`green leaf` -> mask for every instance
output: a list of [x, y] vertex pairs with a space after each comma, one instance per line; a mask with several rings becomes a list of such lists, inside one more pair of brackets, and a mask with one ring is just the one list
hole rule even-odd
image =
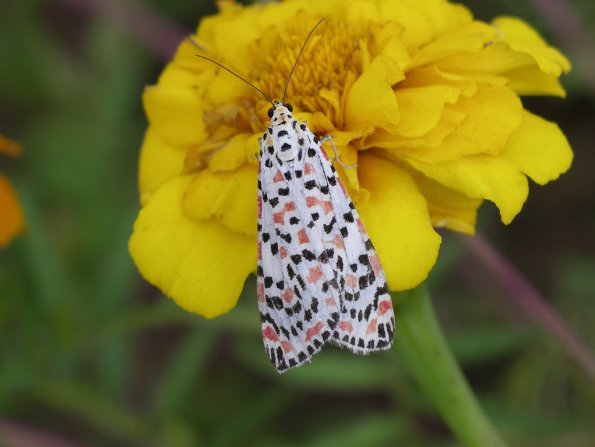
[[207, 360], [216, 339], [216, 333], [199, 328], [190, 334], [176, 351], [173, 357], [168, 361], [169, 365], [161, 377], [154, 393], [152, 406], [156, 413], [163, 415], [175, 413], [187, 400], [191, 390], [197, 395], [196, 385], [200, 384], [204, 373], [204, 369], [207, 365]]

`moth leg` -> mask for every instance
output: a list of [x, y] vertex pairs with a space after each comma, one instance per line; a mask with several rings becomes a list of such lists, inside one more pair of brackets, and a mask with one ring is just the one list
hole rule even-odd
[[356, 164], [345, 164], [340, 158], [337, 149], [331, 136], [329, 135], [325, 135], [320, 139], [320, 143], [321, 145], [326, 142], [329, 141], [333, 149], [335, 156], [334, 160], [340, 164], [344, 169], [351, 169], [356, 168], [359, 166]]

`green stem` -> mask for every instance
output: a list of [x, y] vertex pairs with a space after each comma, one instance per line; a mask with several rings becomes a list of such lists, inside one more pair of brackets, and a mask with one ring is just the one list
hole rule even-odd
[[485, 416], [452, 354], [436, 319], [430, 298], [426, 288], [422, 286], [410, 292], [393, 295], [396, 308], [397, 320], [396, 342], [395, 351], [405, 367], [438, 410], [447, 424], [462, 443], [469, 447], [502, 447], [507, 446]]

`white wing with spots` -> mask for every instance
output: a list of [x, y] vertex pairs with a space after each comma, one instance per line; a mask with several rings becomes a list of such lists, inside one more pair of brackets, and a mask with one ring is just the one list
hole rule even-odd
[[265, 350], [279, 373], [307, 362], [329, 341], [359, 354], [388, 349], [391, 345], [394, 332], [394, 316], [385, 276], [377, 256], [353, 205], [320, 143], [304, 124], [298, 124], [286, 107], [277, 104], [270, 125], [261, 142], [258, 194], [258, 300]]

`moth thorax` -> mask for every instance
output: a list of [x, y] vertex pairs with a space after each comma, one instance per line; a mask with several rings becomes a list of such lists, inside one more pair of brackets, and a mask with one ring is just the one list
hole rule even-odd
[[285, 161], [290, 161], [296, 158], [298, 154], [298, 148], [297, 144], [289, 145], [286, 143], [284, 148], [283, 144], [279, 149], [277, 154], [280, 160]]

